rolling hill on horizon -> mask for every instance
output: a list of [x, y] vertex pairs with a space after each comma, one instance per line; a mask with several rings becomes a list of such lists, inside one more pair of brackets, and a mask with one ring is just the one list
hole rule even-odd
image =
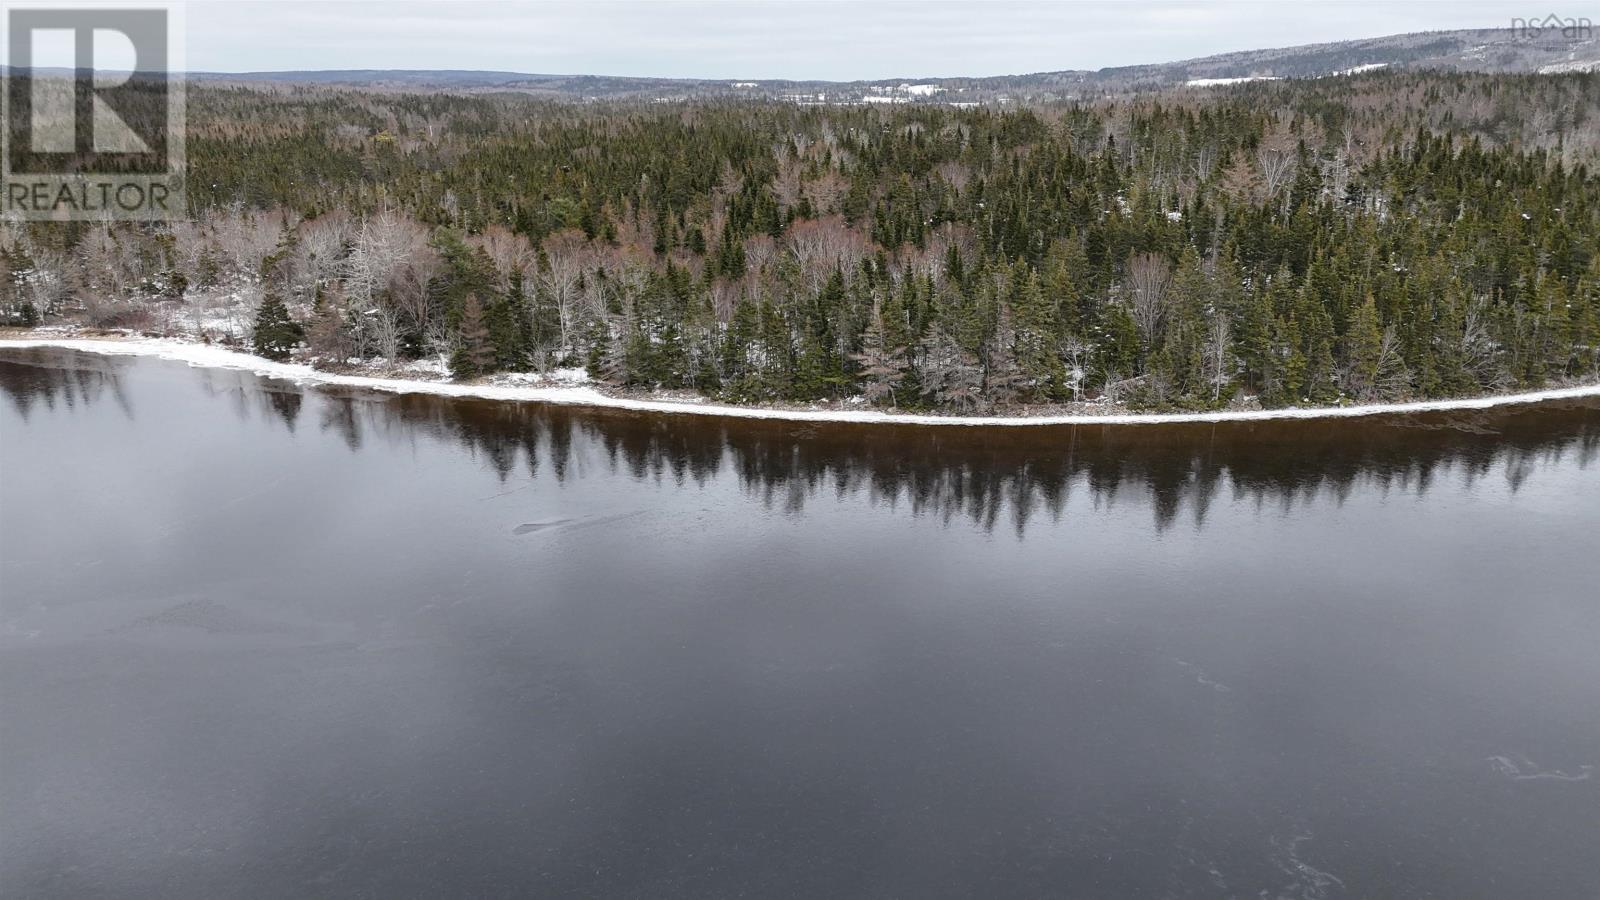
[[1046, 100], [1188, 85], [1200, 87], [1264, 79], [1325, 77], [1385, 69], [1523, 73], [1589, 72], [1600, 69], [1600, 44], [1591, 25], [1565, 29], [1475, 29], [1416, 33], [1280, 48], [1240, 51], [1171, 62], [1105, 68], [972, 77], [919, 76], [845, 81], [774, 79], [707, 79], [461, 70], [392, 70], [374, 69], [191, 73], [191, 79], [223, 83], [322, 85], [388, 90], [439, 90], [457, 92], [515, 91], [565, 99], [671, 99], [743, 97], [811, 102], [984, 102], [999, 99]]

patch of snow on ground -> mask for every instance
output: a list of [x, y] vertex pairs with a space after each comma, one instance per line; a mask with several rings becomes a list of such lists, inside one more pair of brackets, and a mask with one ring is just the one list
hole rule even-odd
[[1600, 70], [1600, 60], [1573, 60], [1545, 65], [1539, 69], [1539, 74], [1550, 74], [1579, 73]]
[[1140, 413], [1074, 414], [1026, 417], [925, 415], [850, 409], [793, 410], [744, 407], [693, 400], [645, 399], [610, 396], [584, 383], [524, 384], [461, 383], [326, 373], [303, 364], [275, 362], [214, 346], [164, 339], [108, 340], [48, 338], [44, 339], [0, 339], [0, 349], [50, 347], [111, 355], [144, 355], [180, 361], [196, 366], [241, 370], [302, 383], [334, 384], [397, 393], [425, 393], [496, 400], [541, 402], [667, 413], [685, 413], [782, 420], [935, 425], [1008, 426], [1091, 424], [1142, 424], [1340, 417], [1433, 411], [1476, 410], [1505, 405], [1600, 396], [1600, 384], [1551, 389], [1527, 393], [1381, 405], [1220, 411], [1204, 413]]
[[381, 357], [366, 358], [354, 357], [344, 361], [345, 365], [375, 374], [390, 375], [405, 375], [432, 378], [450, 378], [450, 372], [445, 361], [437, 357], [406, 361], [394, 362]]
[[1200, 87], [1223, 86], [1256, 81], [1280, 80], [1277, 76], [1246, 76], [1244, 77], [1218, 78], [1205, 78], [1191, 79], [1186, 82], [1186, 86], [1193, 87]]
[[574, 387], [589, 383], [590, 379], [586, 370], [579, 368], [556, 369], [546, 373], [526, 372], [504, 373], [494, 376], [490, 379], [492, 384], [501, 385], [542, 386], [555, 386]]

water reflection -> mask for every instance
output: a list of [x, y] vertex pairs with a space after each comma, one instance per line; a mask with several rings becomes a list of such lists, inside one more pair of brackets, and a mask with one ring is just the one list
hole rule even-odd
[[0, 360], [4, 373], [0, 385], [24, 422], [28, 421], [37, 409], [52, 411], [61, 408], [72, 410], [80, 405], [87, 406], [109, 398], [131, 418], [133, 411], [120, 374], [127, 365], [126, 360], [82, 354], [66, 354], [54, 351], [17, 354], [29, 364], [19, 365]]
[[1541, 464], [1558, 462], [1571, 452], [1586, 469], [1600, 450], [1600, 416], [1593, 403], [1504, 411], [1388, 418], [1384, 420], [1163, 426], [1062, 426], [1020, 432], [895, 426], [810, 426], [754, 420], [709, 420], [627, 413], [585, 413], [538, 407], [411, 396], [367, 411], [380, 422], [396, 419], [450, 437], [486, 459], [505, 480], [521, 464], [536, 473], [543, 454], [561, 478], [574, 434], [603, 448], [611, 469], [641, 480], [703, 483], [729, 469], [748, 493], [795, 513], [819, 493], [868, 494], [874, 503], [906, 504], [914, 514], [969, 519], [988, 529], [1007, 522], [1021, 532], [1039, 514], [1057, 522], [1076, 493], [1096, 506], [1114, 503], [1123, 492], [1148, 493], [1159, 529], [1170, 525], [1187, 509], [1197, 527], [1218, 495], [1288, 508], [1324, 495], [1341, 502], [1359, 485], [1422, 496], [1436, 478], [1481, 479], [1502, 471], [1513, 491]]
[[1600, 611], [1594, 600], [1600, 402], [1406, 418], [1213, 426], [987, 429], [830, 426], [638, 414], [319, 389], [169, 363], [53, 353], [0, 354], [0, 576], [0, 894], [7, 896], [787, 896], [1594, 897]]
[[[727, 474], [768, 507], [797, 515], [818, 495], [855, 496], [947, 522], [960, 518], [990, 530], [1005, 524], [1021, 534], [1040, 516], [1057, 523], [1074, 501], [1107, 507], [1130, 493], [1148, 495], [1158, 531], [1187, 516], [1198, 529], [1217, 498], [1289, 510], [1324, 496], [1339, 504], [1358, 488], [1421, 496], [1440, 478], [1468, 484], [1499, 475], [1513, 493], [1539, 468], [1572, 458], [1587, 470], [1600, 452], [1600, 402], [1573, 401], [1489, 410], [1339, 420], [1169, 425], [1097, 425], [1010, 429], [837, 425], [650, 414], [300, 386], [243, 372], [198, 370], [202, 390], [242, 420], [259, 418], [280, 423], [292, 434], [305, 417], [358, 453], [369, 440], [396, 446], [427, 440], [455, 444], [496, 473], [501, 482], [547, 474], [560, 484], [575, 474], [575, 455], [602, 460], [607, 475], [624, 474], [636, 480], [698, 487]], [[132, 360], [53, 350], [11, 354], [28, 364], [5, 363], [0, 385], [20, 413], [111, 400], [132, 417], [136, 412], [121, 381]]]

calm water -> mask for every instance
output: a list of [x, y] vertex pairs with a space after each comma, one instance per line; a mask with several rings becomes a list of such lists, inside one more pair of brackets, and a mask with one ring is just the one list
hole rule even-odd
[[832, 426], [644, 415], [310, 389], [238, 373], [52, 351], [7, 351], [0, 362], [0, 894], [10, 897], [570, 896], [574, 897], [1599, 898], [1600, 881], [1600, 402], [1358, 421], [996, 430]]

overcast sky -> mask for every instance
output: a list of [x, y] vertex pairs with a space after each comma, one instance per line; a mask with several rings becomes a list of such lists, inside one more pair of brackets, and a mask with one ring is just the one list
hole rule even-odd
[[198, 0], [188, 5], [187, 69], [198, 71], [385, 68], [502, 70], [538, 73], [727, 78], [813, 78], [839, 80], [927, 76], [993, 75], [1171, 61], [1222, 52], [1453, 28], [1507, 26], [1512, 15], [1582, 15], [1588, 4], [1557, 0], [1551, 9], [1527, 2], [1171, 2], [829, 2], [825, 0], [778, 2], [441, 2], [419, 3], [270, 0]]

